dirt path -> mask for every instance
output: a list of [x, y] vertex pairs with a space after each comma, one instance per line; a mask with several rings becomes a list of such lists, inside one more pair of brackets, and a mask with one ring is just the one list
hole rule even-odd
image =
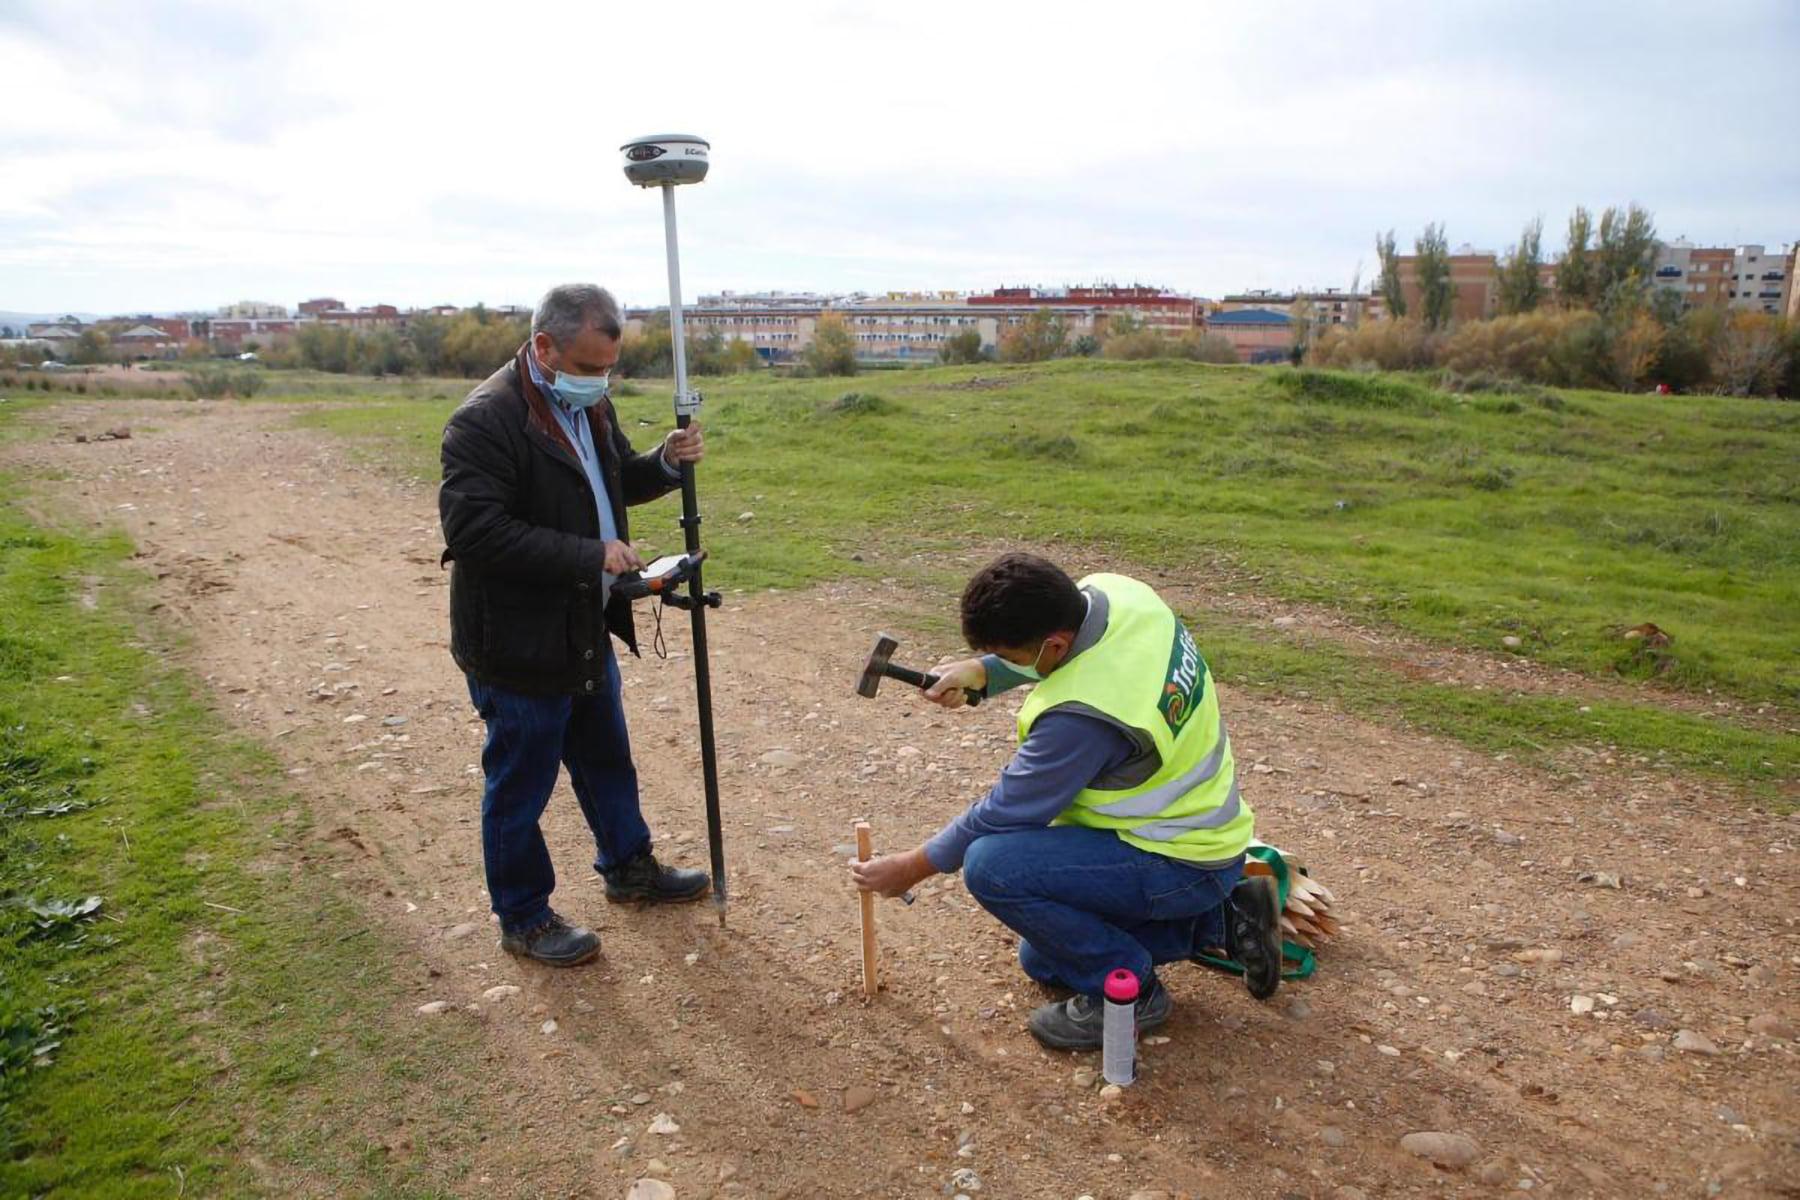
[[[133, 535], [221, 708], [280, 755], [313, 804], [317, 842], [289, 864], [294, 886], [329, 871], [366, 897], [368, 915], [417, 978], [416, 1002], [450, 1001], [442, 1016], [393, 1012], [392, 1022], [463, 1022], [470, 1056], [442, 1066], [446, 1078], [479, 1078], [507, 1119], [426, 1153], [468, 1160], [472, 1196], [618, 1196], [646, 1172], [668, 1179], [678, 1195], [1075, 1197], [1472, 1195], [1515, 1190], [1562, 1196], [1800, 1195], [1800, 930], [1795, 927], [1800, 820], [1761, 816], [1663, 771], [1556, 777], [1440, 741], [1371, 726], [1306, 700], [1225, 699], [1261, 837], [1305, 856], [1352, 921], [1315, 978], [1259, 1006], [1236, 983], [1191, 967], [1166, 971], [1178, 1007], [1135, 1087], [1111, 1102], [1074, 1076], [1096, 1060], [1043, 1052], [1021, 1028], [1039, 994], [1016, 970], [1013, 941], [951, 878], [926, 885], [916, 907], [880, 906], [888, 990], [872, 1005], [860, 999], [855, 901], [842, 872], [852, 818], [868, 816], [882, 848], [916, 843], [976, 794], [1010, 752], [1010, 712], [1004, 702], [952, 717], [895, 695], [860, 701], [850, 691], [871, 630], [948, 601], [888, 587], [835, 587], [727, 603], [712, 628], [732, 896], [729, 930], [717, 930], [710, 906], [656, 912], [608, 908], [587, 862], [585, 830], [566, 790], [552, 802], [546, 829], [563, 875], [558, 909], [603, 931], [605, 957], [590, 969], [550, 974], [500, 953], [481, 881], [477, 828], [479, 727], [447, 651], [434, 492], [359, 467], [341, 443], [292, 429], [279, 405], [109, 403], [51, 411], [52, 438], [7, 451], [55, 470], [46, 494]], [[685, 621], [667, 620], [670, 661], [626, 661], [626, 690], [649, 819], [668, 858], [705, 865]], [[1474, 1165], [1442, 1171], [1398, 1148], [1416, 1130], [1462, 1130], [1483, 1148]], [[76, 444], [74, 434], [134, 424], [130, 440]], [[1619, 889], [1577, 882], [1595, 870], [1620, 877]], [[284, 1191], [322, 1193], [322, 1183], [281, 1177]], [[667, 510], [645, 515], [645, 529], [674, 529]], [[665, 1112], [680, 1132], [646, 1131]], [[917, 659], [953, 647], [914, 642]]]

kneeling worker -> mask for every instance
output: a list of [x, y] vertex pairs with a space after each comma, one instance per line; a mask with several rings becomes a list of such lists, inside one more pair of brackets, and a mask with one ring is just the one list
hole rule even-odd
[[1122, 575], [1096, 574], [1077, 583], [1041, 556], [1012, 552], [981, 569], [960, 598], [963, 637], [982, 657], [943, 664], [927, 697], [948, 708], [962, 707], [964, 687], [994, 695], [1029, 681], [1037, 684], [1017, 717], [1020, 746], [993, 789], [918, 849], [851, 865], [857, 886], [893, 898], [939, 872], [963, 869], [969, 893], [1020, 938], [1020, 965], [1034, 981], [1075, 994], [1034, 1010], [1028, 1028], [1045, 1045], [1063, 1050], [1100, 1047], [1103, 979], [1113, 969], [1127, 968], [1139, 977], [1138, 1026], [1145, 1031], [1165, 1023], [1172, 1005], [1153, 968], [1221, 945], [1243, 967], [1250, 994], [1264, 1000], [1277, 990], [1281, 967], [1278, 898], [1272, 879], [1241, 875], [1254, 816], [1237, 789], [1233, 757], [1209, 671], [1186, 628], [1150, 586]]

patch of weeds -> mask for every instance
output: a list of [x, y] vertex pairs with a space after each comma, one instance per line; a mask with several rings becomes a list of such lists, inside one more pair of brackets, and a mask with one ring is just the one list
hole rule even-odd
[[899, 406], [877, 394], [854, 391], [843, 394], [828, 406], [829, 411], [847, 415], [884, 415], [899, 411]]
[[80, 944], [84, 936], [82, 928], [87, 921], [99, 914], [103, 904], [101, 896], [91, 895], [79, 900], [19, 900], [18, 906], [31, 916], [18, 935], [20, 941], [39, 940], [61, 941], [65, 946], [75, 946]]
[[1379, 375], [1366, 375], [1305, 369], [1278, 372], [1270, 377], [1270, 383], [1295, 401], [1358, 408], [1389, 409], [1420, 412], [1439, 412], [1447, 402], [1442, 395], [1404, 379]]
[[1513, 486], [1516, 473], [1512, 467], [1503, 465], [1488, 468], [1469, 477], [1469, 485], [1479, 490], [1494, 492], [1506, 490]]
[[1082, 458], [1082, 448], [1074, 438], [1068, 435], [1047, 436], [1023, 434], [1016, 434], [1006, 440], [1006, 445], [1014, 454], [1026, 457], [1062, 462], [1073, 462]]
[[20, 1079], [29, 1073], [52, 1066], [54, 1052], [60, 1048], [70, 1023], [85, 1007], [81, 1002], [42, 1005], [32, 1008], [19, 1008], [12, 1003], [10, 996], [0, 996], [0, 1103], [4, 1102]]

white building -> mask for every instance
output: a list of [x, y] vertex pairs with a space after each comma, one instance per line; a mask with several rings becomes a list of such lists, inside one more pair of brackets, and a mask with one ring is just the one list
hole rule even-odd
[[1761, 245], [1743, 245], [1735, 249], [1728, 289], [1728, 304], [1731, 309], [1776, 314], [1785, 313], [1793, 284], [1791, 272], [1792, 247], [1784, 246], [1772, 252]]

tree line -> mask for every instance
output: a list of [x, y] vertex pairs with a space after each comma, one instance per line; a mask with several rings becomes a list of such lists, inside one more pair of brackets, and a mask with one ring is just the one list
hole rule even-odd
[[1315, 365], [1396, 369], [1432, 367], [1502, 374], [1537, 383], [1630, 391], [1659, 386], [1681, 391], [1800, 396], [1800, 325], [1766, 313], [1687, 307], [1680, 292], [1655, 286], [1654, 269], [1661, 248], [1652, 214], [1638, 204], [1603, 209], [1597, 221], [1586, 207], [1577, 207], [1568, 219], [1562, 251], [1551, 261], [1544, 256], [1542, 217], [1531, 219], [1495, 265], [1496, 317], [1456, 323], [1448, 241], [1441, 221], [1428, 224], [1415, 240], [1412, 264], [1416, 311], [1408, 300], [1395, 230], [1376, 234], [1379, 292], [1389, 320], [1330, 330], [1306, 355]]

